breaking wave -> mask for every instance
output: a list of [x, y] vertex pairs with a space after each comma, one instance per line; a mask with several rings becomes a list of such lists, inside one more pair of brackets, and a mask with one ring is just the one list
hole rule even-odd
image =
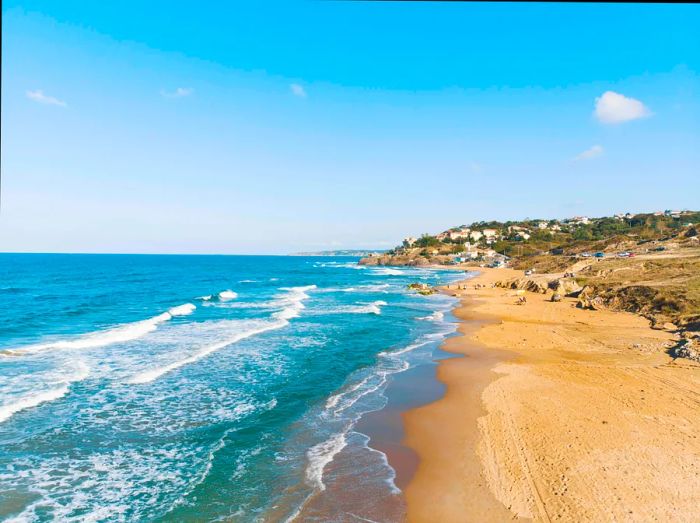
[[190, 356], [160, 367], [139, 373], [128, 380], [129, 383], [136, 384], [142, 384], [151, 382], [165, 374], [184, 366], [195, 362], [225, 347], [247, 338], [274, 329], [279, 328], [281, 325], [271, 322], [265, 322], [262, 324], [240, 332], [231, 337], [217, 343], [206, 346]]
[[84, 363], [79, 361], [75, 366], [75, 372], [59, 382], [59, 386], [40, 391], [33, 391], [21, 396], [10, 403], [0, 406], [0, 422], [4, 422], [18, 412], [35, 407], [41, 404], [56, 400], [66, 395], [69, 392], [71, 383], [84, 380], [89, 374], [89, 368]]
[[380, 268], [378, 269], [374, 269], [372, 272], [373, 275], [390, 275], [395, 276], [406, 275], [405, 271], [399, 270], [400, 269], [386, 268]]
[[74, 340], [65, 340], [48, 343], [30, 345], [15, 349], [7, 349], [1, 352], [6, 355], [13, 355], [37, 352], [52, 349], [84, 349], [101, 347], [117, 343], [121, 343], [140, 338], [157, 329], [159, 324], [170, 320], [174, 317], [190, 315], [197, 307], [189, 302], [172, 308], [165, 312], [148, 319], [125, 324], [110, 329], [97, 331], [83, 335]]
[[441, 322], [444, 320], [444, 312], [442, 311], [436, 311], [431, 314], [427, 316], [417, 318], [420, 320], [430, 321]]
[[288, 291], [286, 295], [278, 297], [277, 304], [283, 306], [282, 310], [272, 314], [272, 320], [254, 320], [248, 323], [249, 327], [221, 341], [206, 346], [189, 356], [175, 361], [166, 365], [142, 372], [131, 377], [128, 382], [134, 384], [143, 384], [151, 382], [179, 368], [196, 362], [221, 349], [234, 344], [244, 339], [269, 331], [281, 328], [287, 325], [290, 319], [297, 317], [304, 308], [303, 301], [309, 297], [306, 291], [316, 288], [315, 284], [310, 286], [294, 287], [282, 289]]
[[318, 490], [323, 491], [326, 487], [323, 481], [323, 472], [325, 468], [334, 458], [347, 444], [346, 433], [344, 432], [333, 435], [328, 439], [310, 448], [307, 453], [308, 463], [305, 472], [305, 476], [308, 484]]

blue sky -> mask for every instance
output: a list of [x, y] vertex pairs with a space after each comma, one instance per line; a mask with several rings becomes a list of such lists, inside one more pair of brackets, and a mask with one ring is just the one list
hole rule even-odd
[[310, 2], [260, 3], [16, 1], [3, 1], [1, 250], [50, 252], [277, 253], [330, 248], [391, 247], [405, 237], [483, 219], [547, 218], [700, 206], [700, 5]]

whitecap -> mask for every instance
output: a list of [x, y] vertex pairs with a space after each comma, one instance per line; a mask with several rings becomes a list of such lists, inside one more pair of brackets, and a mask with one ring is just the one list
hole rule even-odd
[[305, 292], [311, 290], [318, 288], [316, 285], [310, 285], [306, 286], [300, 286], [280, 289], [289, 292], [286, 296], [279, 297], [274, 304], [284, 306], [282, 310], [274, 314], [273, 317], [281, 320], [286, 321], [299, 316], [301, 311], [305, 308], [303, 301], [310, 296]]
[[169, 314], [174, 317], [179, 316], [185, 316], [191, 314], [196, 308], [195, 304], [189, 303], [185, 303], [187, 304], [180, 305], [172, 308], [168, 310]]
[[372, 272], [373, 275], [393, 275], [391, 276], [400, 275], [405, 275], [407, 271], [404, 271], [392, 268], [381, 268], [379, 269], [374, 269]]
[[156, 368], [138, 373], [127, 380], [130, 384], [142, 384], [151, 382], [179, 368], [195, 362], [223, 348], [234, 344], [244, 339], [269, 331], [281, 328], [289, 324], [289, 320], [298, 316], [304, 307], [303, 301], [309, 297], [306, 291], [317, 288], [313, 285], [280, 289], [288, 291], [287, 294], [279, 297], [276, 304], [284, 308], [273, 314], [270, 320], [254, 320], [245, 324], [249, 327], [240, 331], [225, 339], [206, 346], [186, 357]]
[[316, 311], [316, 314], [368, 314], [381, 315], [381, 307], [386, 306], [388, 302], [378, 300], [371, 303], [362, 305], [354, 305], [340, 306], [328, 309]]
[[261, 322], [261, 324], [240, 332], [231, 337], [217, 343], [206, 346], [188, 357], [178, 360], [164, 366], [138, 373], [130, 378], [128, 382], [134, 384], [142, 384], [151, 382], [166, 374], [186, 365], [193, 363], [223, 348], [255, 335], [281, 327], [281, 322]]
[[13, 398], [12, 402], [4, 405], [0, 406], [0, 422], [5, 421], [18, 412], [35, 407], [41, 404], [56, 400], [68, 394], [72, 383], [84, 380], [89, 374], [89, 369], [84, 362], [78, 361], [75, 365], [75, 369], [73, 373], [59, 380], [60, 386], [38, 391], [34, 390], [17, 398]]
[[218, 293], [218, 295], [219, 299], [223, 301], [229, 300], [237, 298], [238, 294], [235, 292], [231, 290], [225, 290]]
[[0, 353], [7, 355], [16, 355], [24, 353], [31, 353], [51, 349], [83, 349], [103, 347], [112, 344], [125, 342], [140, 338], [157, 329], [158, 325], [177, 316], [183, 316], [191, 314], [196, 308], [193, 304], [187, 303], [172, 308], [165, 312], [151, 318], [121, 325], [113, 328], [89, 333], [72, 340], [65, 340], [40, 344], [29, 345], [15, 349], [6, 349]]
[[420, 320], [430, 321], [441, 322], [444, 320], [444, 312], [442, 311], [436, 311], [431, 314], [427, 316], [417, 318]]

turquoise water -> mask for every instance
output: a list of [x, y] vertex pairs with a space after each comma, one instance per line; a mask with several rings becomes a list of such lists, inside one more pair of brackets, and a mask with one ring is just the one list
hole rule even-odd
[[[339, 493], [329, 485], [344, 485], [343, 494], [364, 500], [352, 516], [332, 508], [319, 520], [346, 521], [377, 514], [390, 498], [401, 495], [385, 456], [372, 448], [367, 436], [353, 429], [364, 414], [384, 407], [384, 390], [397, 374], [430, 359], [433, 349], [455, 329], [444, 314], [452, 305], [452, 298], [439, 295], [424, 297], [406, 291], [409, 282], [442, 283], [460, 278], [461, 273], [411, 268], [361, 268], [353, 258], [222, 256], [60, 255], [1, 254], [0, 265], [0, 518], [12, 521], [285, 521], [303, 514], [305, 505]], [[330, 499], [323, 506], [342, 506]]]

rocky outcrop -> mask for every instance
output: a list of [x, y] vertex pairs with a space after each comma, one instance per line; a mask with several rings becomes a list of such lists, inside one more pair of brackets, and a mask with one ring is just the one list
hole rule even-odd
[[518, 278], [510, 280], [504, 280], [496, 282], [494, 286], [508, 289], [525, 290], [531, 292], [545, 294], [548, 290], [547, 283], [530, 278], [525, 277], [523, 278]]
[[684, 338], [679, 341], [677, 345], [668, 352], [675, 358], [684, 358], [699, 362], [700, 362], [700, 346], [698, 346], [697, 340], [692, 338]]
[[582, 288], [573, 278], [559, 278], [548, 282], [548, 288], [552, 290], [554, 293], [569, 297], [577, 297], [582, 290]]
[[438, 291], [436, 289], [424, 283], [412, 283], [407, 286], [410, 290], [413, 290], [422, 295], [429, 295], [434, 294]]
[[360, 265], [373, 266], [417, 266], [417, 267], [435, 264], [446, 264], [452, 259], [448, 256], [443, 256], [439, 255], [430, 257], [410, 255], [409, 256], [399, 255], [383, 255], [379, 256], [374, 256], [363, 258], [358, 262]]
[[534, 276], [532, 277], [525, 277], [499, 281], [495, 285], [498, 287], [510, 289], [523, 290], [536, 293], [545, 294], [550, 291], [561, 296], [574, 297], [578, 296], [582, 288], [573, 278], [558, 278], [548, 279], [543, 276]]

